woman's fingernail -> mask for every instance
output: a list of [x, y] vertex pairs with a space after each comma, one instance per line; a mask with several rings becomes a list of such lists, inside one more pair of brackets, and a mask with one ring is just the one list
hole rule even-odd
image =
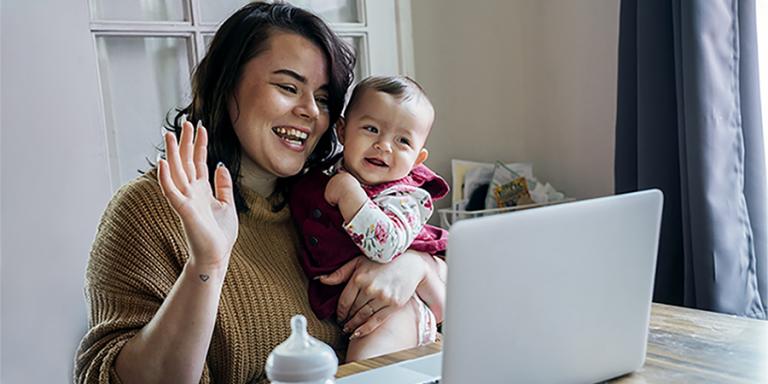
[[217, 167], [224, 167], [224, 163], [220, 161], [217, 163]]
[[182, 115], [181, 116], [181, 124], [183, 125], [187, 120], [187, 116], [188, 115], [184, 114]]
[[314, 276], [313, 280], [319, 280], [323, 279], [327, 277], [327, 275], [319, 275], [315, 277]]
[[350, 340], [355, 339], [359, 337], [360, 337], [360, 333], [361, 332], [357, 331], [355, 332], [351, 335]]
[[196, 125], [196, 129], [198, 129], [202, 127], [202, 121], [200, 120], [198, 120]]

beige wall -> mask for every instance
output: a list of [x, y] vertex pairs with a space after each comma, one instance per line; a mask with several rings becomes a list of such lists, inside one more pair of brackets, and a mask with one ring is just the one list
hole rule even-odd
[[571, 1], [549, 0], [478, 1], [413, 0], [412, 18], [415, 76], [426, 88], [437, 110], [437, 120], [428, 144], [431, 153], [427, 164], [445, 176], [450, 176], [450, 158], [484, 161], [529, 161], [534, 163], [534, 172], [540, 180], [547, 181], [570, 196], [581, 198], [613, 194], [613, 154], [618, 36], [618, 0], [587, 0]]

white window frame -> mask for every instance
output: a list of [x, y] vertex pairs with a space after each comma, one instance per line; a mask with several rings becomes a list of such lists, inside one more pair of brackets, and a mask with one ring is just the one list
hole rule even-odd
[[[360, 44], [356, 47], [360, 72], [364, 76], [372, 74], [399, 74], [414, 75], [413, 52], [411, 34], [411, 0], [356, 0], [359, 23], [327, 23], [340, 37], [358, 39]], [[133, 37], [171, 37], [187, 39], [191, 53], [188, 57], [190, 74], [206, 53], [206, 36], [212, 36], [217, 30], [220, 24], [201, 21], [201, 0], [184, 0], [184, 15], [187, 21], [127, 21], [98, 19], [91, 13], [90, 29], [93, 42], [94, 51], [98, 52], [97, 45], [98, 38], [108, 36]], [[110, 110], [105, 104], [105, 97], [100, 79], [100, 103], [99, 108], [103, 126], [106, 132], [111, 183], [113, 190], [117, 190], [125, 181], [120, 173], [116, 124], [107, 124], [113, 121]]]

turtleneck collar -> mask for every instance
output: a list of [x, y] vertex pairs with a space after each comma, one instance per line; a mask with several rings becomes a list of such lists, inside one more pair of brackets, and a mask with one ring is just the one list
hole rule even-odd
[[241, 156], [240, 173], [240, 178], [239, 180], [241, 188], [249, 190], [262, 197], [267, 198], [274, 192], [277, 179], [277, 176], [267, 172], [245, 155]]

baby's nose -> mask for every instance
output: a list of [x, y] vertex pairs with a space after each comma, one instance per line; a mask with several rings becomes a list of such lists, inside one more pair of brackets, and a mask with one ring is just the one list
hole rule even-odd
[[388, 141], [380, 141], [375, 143], [375, 148], [382, 151], [389, 152], [391, 151], [391, 147]]

